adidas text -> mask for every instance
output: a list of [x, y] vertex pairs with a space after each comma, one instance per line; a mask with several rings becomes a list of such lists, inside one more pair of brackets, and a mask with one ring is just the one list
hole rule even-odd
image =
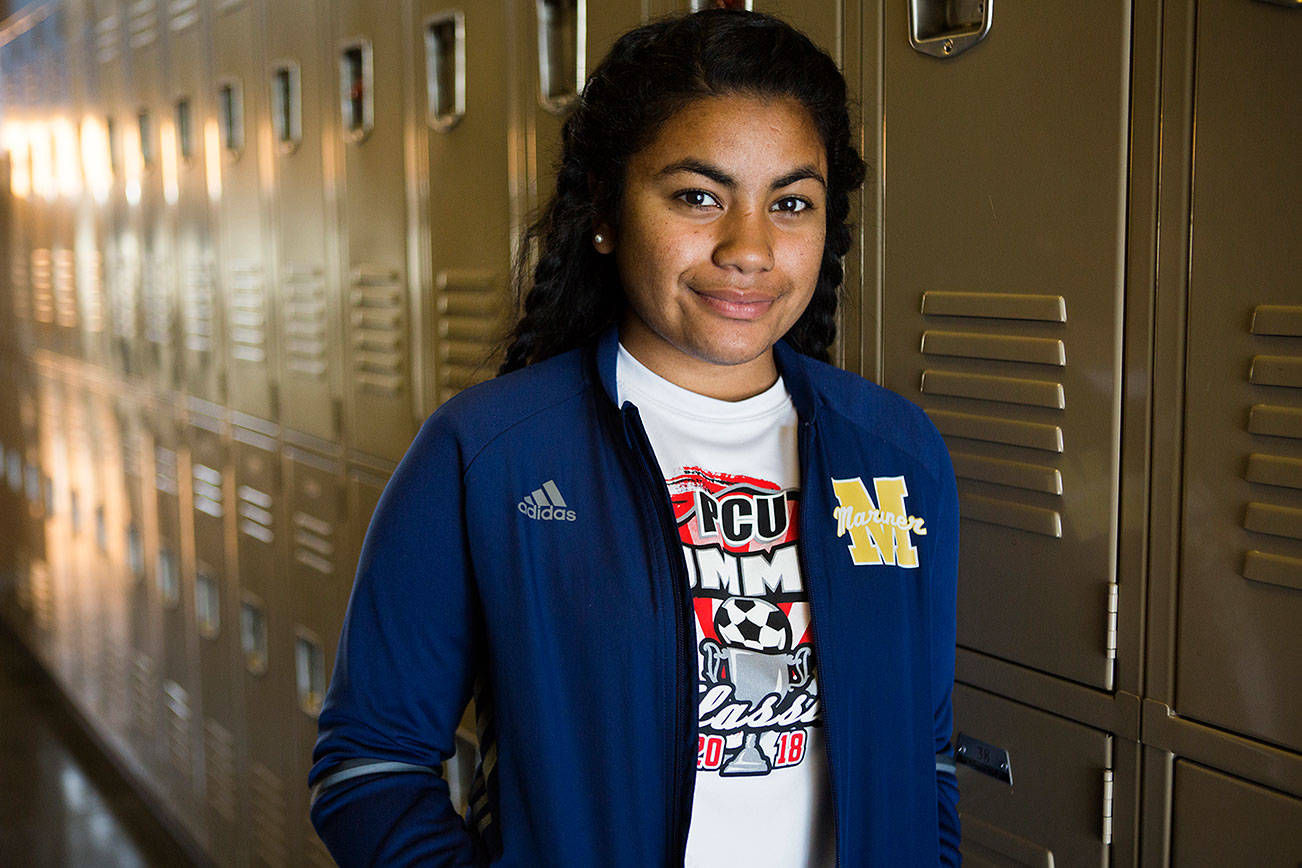
[[517, 505], [520, 512], [532, 519], [543, 520], [553, 520], [576, 521], [577, 517], [575, 510], [549, 506], [539, 507], [532, 503], [521, 502]]
[[577, 515], [573, 509], [569, 509], [554, 480], [547, 480], [540, 488], [535, 490], [521, 500], [517, 505], [518, 510], [531, 519], [547, 521], [576, 521]]

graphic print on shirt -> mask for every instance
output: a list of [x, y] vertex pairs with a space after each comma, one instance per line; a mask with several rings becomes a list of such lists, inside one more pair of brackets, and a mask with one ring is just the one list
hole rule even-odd
[[667, 481], [685, 557], [696, 617], [698, 660], [698, 772], [716, 772], [722, 776], [761, 775], [799, 765], [805, 756], [810, 726], [821, 726], [810, 614], [796, 550], [798, 492], [763, 480], [689, 467]]

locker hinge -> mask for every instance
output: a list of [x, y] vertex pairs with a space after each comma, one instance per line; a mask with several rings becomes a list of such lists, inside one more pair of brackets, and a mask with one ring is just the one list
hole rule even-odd
[[1102, 840], [1103, 846], [1110, 846], [1112, 842], [1114, 771], [1106, 768], [1103, 773]]
[[1106, 654], [1107, 659], [1115, 662], [1117, 655], [1118, 619], [1119, 607], [1119, 588], [1117, 582], [1109, 582], [1108, 587], [1108, 610], [1107, 621]]

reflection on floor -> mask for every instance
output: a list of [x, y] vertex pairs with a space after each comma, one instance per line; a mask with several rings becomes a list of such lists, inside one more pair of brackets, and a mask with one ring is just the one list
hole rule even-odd
[[191, 863], [112, 766], [80, 730], [57, 695], [57, 689], [6, 627], [0, 624], [0, 866], [74, 866], [80, 868], [119, 866], [179, 866]]

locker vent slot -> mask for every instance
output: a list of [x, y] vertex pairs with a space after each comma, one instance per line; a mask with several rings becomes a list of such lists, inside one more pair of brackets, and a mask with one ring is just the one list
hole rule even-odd
[[171, 318], [170, 263], [161, 255], [146, 255], [143, 267], [143, 282], [142, 297], [144, 305], [145, 337], [149, 342], [159, 345], [166, 345], [170, 343]]
[[192, 779], [191, 756], [190, 723], [192, 715], [188, 693], [182, 686], [171, 680], [165, 680], [162, 686], [163, 707], [166, 711], [164, 731], [164, 739], [171, 762], [183, 781], [188, 782]]
[[349, 294], [353, 380], [362, 391], [391, 397], [399, 395], [407, 382], [404, 375], [406, 318], [403, 291], [397, 272], [360, 267], [351, 273]]
[[197, 353], [213, 353], [215, 299], [212, 267], [206, 256], [201, 254], [190, 257], [185, 264], [183, 277], [184, 289], [188, 302], [184, 324], [184, 338], [186, 350]]
[[1302, 559], [1258, 551], [1252, 550], [1245, 553], [1243, 575], [1250, 580], [1302, 591]]
[[120, 21], [117, 15], [113, 14], [97, 21], [95, 28], [96, 59], [101, 65], [117, 60], [120, 48]]
[[156, 0], [138, 0], [130, 4], [128, 12], [129, 44], [132, 49], [139, 49], [152, 44], [158, 37], [158, 18], [156, 4]]
[[1295, 449], [1302, 438], [1302, 407], [1283, 404], [1297, 394], [1280, 389], [1302, 389], [1302, 343], [1302, 305], [1259, 305], [1253, 311], [1250, 330], [1262, 348], [1269, 347], [1270, 352], [1254, 355], [1247, 376], [1249, 382], [1270, 396], [1272, 403], [1254, 404], [1248, 412], [1247, 430], [1253, 436], [1253, 447], [1244, 464], [1244, 478], [1250, 485], [1250, 494], [1243, 513], [1243, 529], [1264, 536], [1252, 538], [1245, 547], [1241, 575], [1252, 581], [1302, 591], [1302, 564], [1295, 541], [1302, 541], [1302, 509], [1296, 506], [1296, 493], [1302, 489], [1302, 454]]
[[180, 32], [199, 21], [200, 15], [198, 0], [172, 0], [168, 5], [169, 25], [172, 32]]
[[30, 290], [28, 261], [26, 257], [19, 255], [14, 255], [12, 261], [10, 275], [13, 293], [14, 311], [16, 318], [23, 320], [31, 318]]
[[927, 369], [922, 372], [921, 391], [925, 394], [935, 394], [984, 400], [999, 403], [1010, 403], [1064, 410], [1065, 404], [1063, 385], [1056, 382]]
[[80, 253], [79, 274], [79, 282], [83, 289], [84, 316], [83, 321], [85, 329], [92, 333], [101, 333], [104, 329], [103, 266], [101, 253], [95, 248], [83, 248]]
[[204, 763], [209, 807], [228, 822], [235, 822], [237, 807], [234, 740], [230, 732], [213, 719], [204, 718]]
[[440, 397], [444, 401], [457, 392], [493, 375], [492, 354], [501, 331], [501, 305], [492, 274], [485, 272], [457, 272], [443, 271], [436, 277], [437, 303], [440, 316], [438, 344]]
[[292, 519], [294, 526], [293, 536], [295, 560], [325, 575], [331, 575], [334, 571], [333, 555], [334, 549], [332, 538], [334, 528], [330, 523], [300, 511], [295, 513]]
[[924, 315], [1040, 321], [1066, 323], [1066, 302], [1063, 296], [1000, 293], [956, 292], [939, 292], [931, 291], [923, 294], [921, 311]]
[[54, 311], [52, 261], [51, 251], [44, 247], [31, 251], [31, 266], [30, 271], [33, 300], [32, 316], [37, 322], [52, 323], [54, 319]]
[[1251, 332], [1256, 335], [1272, 335], [1294, 337], [1302, 337], [1302, 306], [1260, 305], [1254, 311], [1251, 326]]
[[320, 381], [325, 381], [328, 368], [327, 358], [328, 346], [326, 293], [322, 269], [314, 266], [290, 263], [286, 267], [283, 279], [287, 296], [284, 318], [286, 364], [289, 371]]
[[223, 478], [220, 472], [206, 465], [199, 463], [195, 463], [192, 468], [193, 476], [193, 492], [194, 508], [198, 511], [218, 519], [223, 516], [223, 494], [222, 490]]
[[247, 485], [240, 485], [237, 490], [239, 523], [240, 532], [270, 546], [274, 539], [273, 527], [272, 498], [266, 493]]
[[175, 496], [178, 495], [177, 466], [177, 455], [175, 451], [162, 446], [155, 446], [155, 486], [157, 491]]
[[931, 355], [974, 358], [1003, 361], [1022, 362], [1044, 365], [1064, 366], [1066, 362], [1063, 340], [1005, 335], [995, 335], [929, 330], [923, 333], [921, 349], [924, 354]]
[[53, 267], [53, 296], [55, 311], [55, 321], [58, 326], [66, 328], [75, 328], [78, 323], [76, 289], [76, 261], [74, 251], [68, 248], [60, 248], [55, 251]]
[[960, 513], [964, 518], [1013, 528], [1057, 538], [1062, 537], [1062, 518], [1058, 511], [997, 498], [967, 494], [960, 494]]
[[250, 775], [252, 835], [255, 853], [260, 862], [273, 866], [287, 865], [287, 848], [285, 823], [286, 807], [282, 780], [261, 762], [253, 761], [250, 766]]
[[262, 268], [257, 261], [242, 259], [232, 263], [229, 319], [231, 352], [236, 360], [253, 363], [264, 363], [267, 357], [266, 342], [265, 288]]
[[963, 438], [1029, 448], [1060, 454], [1063, 450], [1063, 433], [1060, 426], [998, 418], [944, 410], [928, 410], [928, 415], [939, 430], [944, 434]]

